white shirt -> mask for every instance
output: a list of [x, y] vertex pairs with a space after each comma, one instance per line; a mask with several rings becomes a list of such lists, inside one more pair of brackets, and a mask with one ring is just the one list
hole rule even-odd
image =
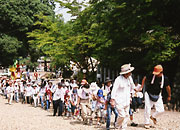
[[26, 89], [26, 94], [24, 95], [28, 96], [32, 96], [32, 89], [34, 89], [30, 86], [29, 85]]
[[56, 85], [52, 85], [50, 89], [53, 94], [57, 88], [57, 86]]
[[[138, 97], [143, 98], [143, 96], [142, 92], [136, 92], [134, 89], [132, 95], [134, 97]], [[136, 86], [135, 84], [135, 89], [139, 90], [141, 87], [140, 83], [139, 85], [138, 83]]]
[[33, 94], [38, 94], [39, 90], [37, 87], [32, 89], [32, 94], [35, 95]]
[[86, 91], [82, 88], [83, 89], [79, 89], [78, 92], [78, 96], [82, 99], [89, 99], [91, 96], [92, 95], [90, 91], [88, 92], [84, 92]]
[[19, 90], [19, 86], [17, 85], [14, 86], [14, 90], [17, 94]]
[[64, 102], [64, 99], [65, 91], [63, 87], [59, 88], [61, 89], [57, 88], [53, 96], [53, 100], [57, 100], [62, 99], [60, 100]]
[[39, 91], [39, 89], [37, 87], [32, 89], [33, 98], [38, 97], [37, 95]]
[[109, 86], [106, 85], [104, 90], [106, 90], [104, 91], [108, 94], [110, 91], [110, 87], [111, 89], [112, 84]]
[[73, 105], [77, 105], [78, 97], [77, 93], [71, 93], [70, 96], [71, 94], [70, 98], [70, 102], [71, 101], [75, 104]]
[[115, 100], [116, 104], [124, 106], [126, 106], [130, 105], [131, 94], [130, 94], [134, 87], [135, 86], [133, 80], [131, 76], [130, 75], [127, 79], [123, 76], [122, 75], [118, 76], [115, 80], [112, 91], [111, 96], [111, 98]]
[[6, 89], [7, 94], [12, 93], [13, 93], [14, 89], [14, 87], [10, 86], [12, 87], [8, 86]]
[[25, 89], [24, 85], [23, 84], [22, 82], [20, 85], [20, 92], [23, 93]]
[[46, 91], [46, 89], [47, 88], [43, 87], [41, 88], [40, 89], [39, 96], [44, 96]]

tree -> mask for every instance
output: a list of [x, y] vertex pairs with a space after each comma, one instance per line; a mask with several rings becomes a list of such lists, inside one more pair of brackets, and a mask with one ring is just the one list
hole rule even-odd
[[[170, 64], [177, 68], [177, 65], [179, 57], [179, 29], [177, 29], [180, 25], [179, 23], [180, 19], [178, 18], [177, 13], [180, 9], [178, 7], [179, 1], [165, 1], [155, 0], [157, 1], [149, 0], [142, 0], [138, 1], [124, 0], [117, 1], [111, 0], [106, 1], [96, 0], [91, 0], [91, 6], [94, 12], [92, 13], [100, 23], [101, 29], [106, 30], [107, 38], [111, 40], [112, 42], [109, 47], [102, 50], [101, 49], [102, 55], [99, 55], [102, 63], [106, 63], [106, 65], [118, 69], [123, 63], [127, 63], [129, 62], [135, 65], [136, 69], [136, 72], [141, 73], [151, 71], [153, 66], [160, 63], [164, 65], [165, 67], [169, 68]], [[172, 83], [176, 69], [174, 69], [173, 73], [167, 72], [170, 78]]]
[[[30, 59], [35, 59], [33, 53], [34, 52], [27, 42], [28, 41], [26, 33], [34, 28], [33, 24], [37, 19], [37, 17], [35, 17], [35, 14], [43, 13], [45, 15], [54, 15], [54, 13], [53, 8], [54, 10], [53, 0], [12, 0], [0, 0], [0, 25], [0, 32], [2, 35], [6, 35], [10, 37], [13, 37], [17, 39], [20, 47], [17, 51], [17, 55], [25, 57], [30, 54], [33, 58]], [[4, 44], [8, 45], [11, 41], [6, 41], [9, 39], [7, 39]], [[8, 58], [6, 56], [2, 58], [4, 59]], [[12, 56], [11, 62], [14, 60]], [[3, 61], [2, 64], [3, 65], [4, 65]]]
[[7, 67], [8, 65], [13, 64], [13, 59], [19, 58], [18, 57], [18, 50], [19, 50], [21, 46], [21, 42], [16, 39], [18, 38], [7, 36], [9, 35], [1, 34], [0, 35], [0, 59], [1, 59], [0, 64]]

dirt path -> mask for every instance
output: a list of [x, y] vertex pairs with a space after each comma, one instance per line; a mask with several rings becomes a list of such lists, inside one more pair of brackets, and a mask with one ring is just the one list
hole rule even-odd
[[[63, 117], [53, 117], [52, 115], [52, 111], [46, 111], [41, 109], [40, 107], [36, 108], [32, 107], [31, 105], [18, 103], [14, 103], [11, 105], [7, 105], [7, 100], [3, 98], [5, 97], [0, 96], [0, 126], [1, 126], [0, 130], [98, 130], [105, 130], [105, 125], [103, 125], [99, 128], [97, 128], [95, 124], [92, 126], [83, 125], [81, 121], [74, 120], [70, 119], [67, 119]], [[171, 112], [167, 111], [159, 118], [158, 119], [158, 123], [153, 130], [180, 130], [180, 113], [178, 112]], [[139, 123], [138, 127], [131, 127], [128, 123], [128, 127], [127, 130], [144, 130], [144, 124], [143, 126], [144, 116], [144, 110], [140, 110], [140, 112], [135, 114], [134, 115], [134, 122]], [[113, 121], [113, 116], [112, 119]]]

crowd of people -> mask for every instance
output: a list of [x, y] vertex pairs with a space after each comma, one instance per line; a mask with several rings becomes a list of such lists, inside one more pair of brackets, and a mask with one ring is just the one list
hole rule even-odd
[[[107, 77], [104, 83], [98, 84], [96, 82], [88, 83], [86, 79], [84, 79], [80, 82], [73, 80], [62, 80], [55, 85], [51, 80], [35, 78], [33, 81], [30, 77], [24, 77], [20, 79], [12, 80], [6, 77], [0, 77], [1, 94], [4, 95], [7, 100], [9, 105], [15, 102], [20, 102], [23, 104], [32, 104], [33, 107], [40, 107], [48, 111], [53, 107], [53, 116], [63, 116], [70, 117], [73, 119], [82, 119], [84, 124], [92, 125], [95, 120], [97, 126], [101, 126], [101, 124], [106, 123], [106, 129], [109, 130], [111, 126], [111, 116], [113, 111], [115, 119], [113, 121], [114, 128], [122, 129], [126, 129], [128, 120], [130, 115], [131, 126], [137, 127], [135, 126], [139, 125], [133, 122], [133, 113], [137, 113], [142, 103], [143, 95], [142, 91], [146, 78], [143, 79], [142, 85], [138, 84], [137, 80], [134, 81], [131, 73], [134, 69], [130, 64], [126, 64], [121, 67], [121, 71], [119, 76], [114, 81]], [[159, 74], [163, 72], [161, 65], [161, 70], [156, 67], [153, 72], [153, 77], [150, 85], [155, 88], [146, 87], [145, 100], [145, 128], [149, 129], [150, 127], [149, 118], [156, 124], [157, 120], [156, 119], [158, 115], [164, 111], [162, 105], [161, 88], [165, 85], [170, 97], [170, 89], [168, 79], [160, 76], [158, 77]], [[159, 95], [157, 102], [150, 99], [149, 93]], [[156, 109], [156, 113], [151, 116], [150, 111], [153, 104]], [[159, 86], [159, 82], [161, 83]]]

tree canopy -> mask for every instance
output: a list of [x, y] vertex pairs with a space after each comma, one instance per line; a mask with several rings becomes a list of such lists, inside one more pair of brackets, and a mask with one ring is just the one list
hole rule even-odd
[[[35, 16], [35, 14], [43, 13], [45, 15], [54, 15], [53, 9], [54, 9], [53, 1], [51, 0], [0, 0], [0, 38], [6, 48], [3, 48], [4, 51], [0, 51], [1, 55], [3, 52], [2, 59], [8, 59], [6, 60], [1, 62], [2, 65], [6, 66], [10, 65], [13, 61], [13, 60], [18, 58], [20, 56], [26, 57], [28, 54], [33, 56], [33, 51], [29, 46], [26, 32], [33, 30], [33, 24], [37, 19]], [[13, 57], [9, 58], [6, 57], [12, 56], [11, 52], [10, 54], [12, 48], [7, 45], [11, 44], [11, 43], [15, 44], [13, 49], [16, 49], [16, 55], [13, 55]], [[12, 42], [11, 39], [17, 39]]]

